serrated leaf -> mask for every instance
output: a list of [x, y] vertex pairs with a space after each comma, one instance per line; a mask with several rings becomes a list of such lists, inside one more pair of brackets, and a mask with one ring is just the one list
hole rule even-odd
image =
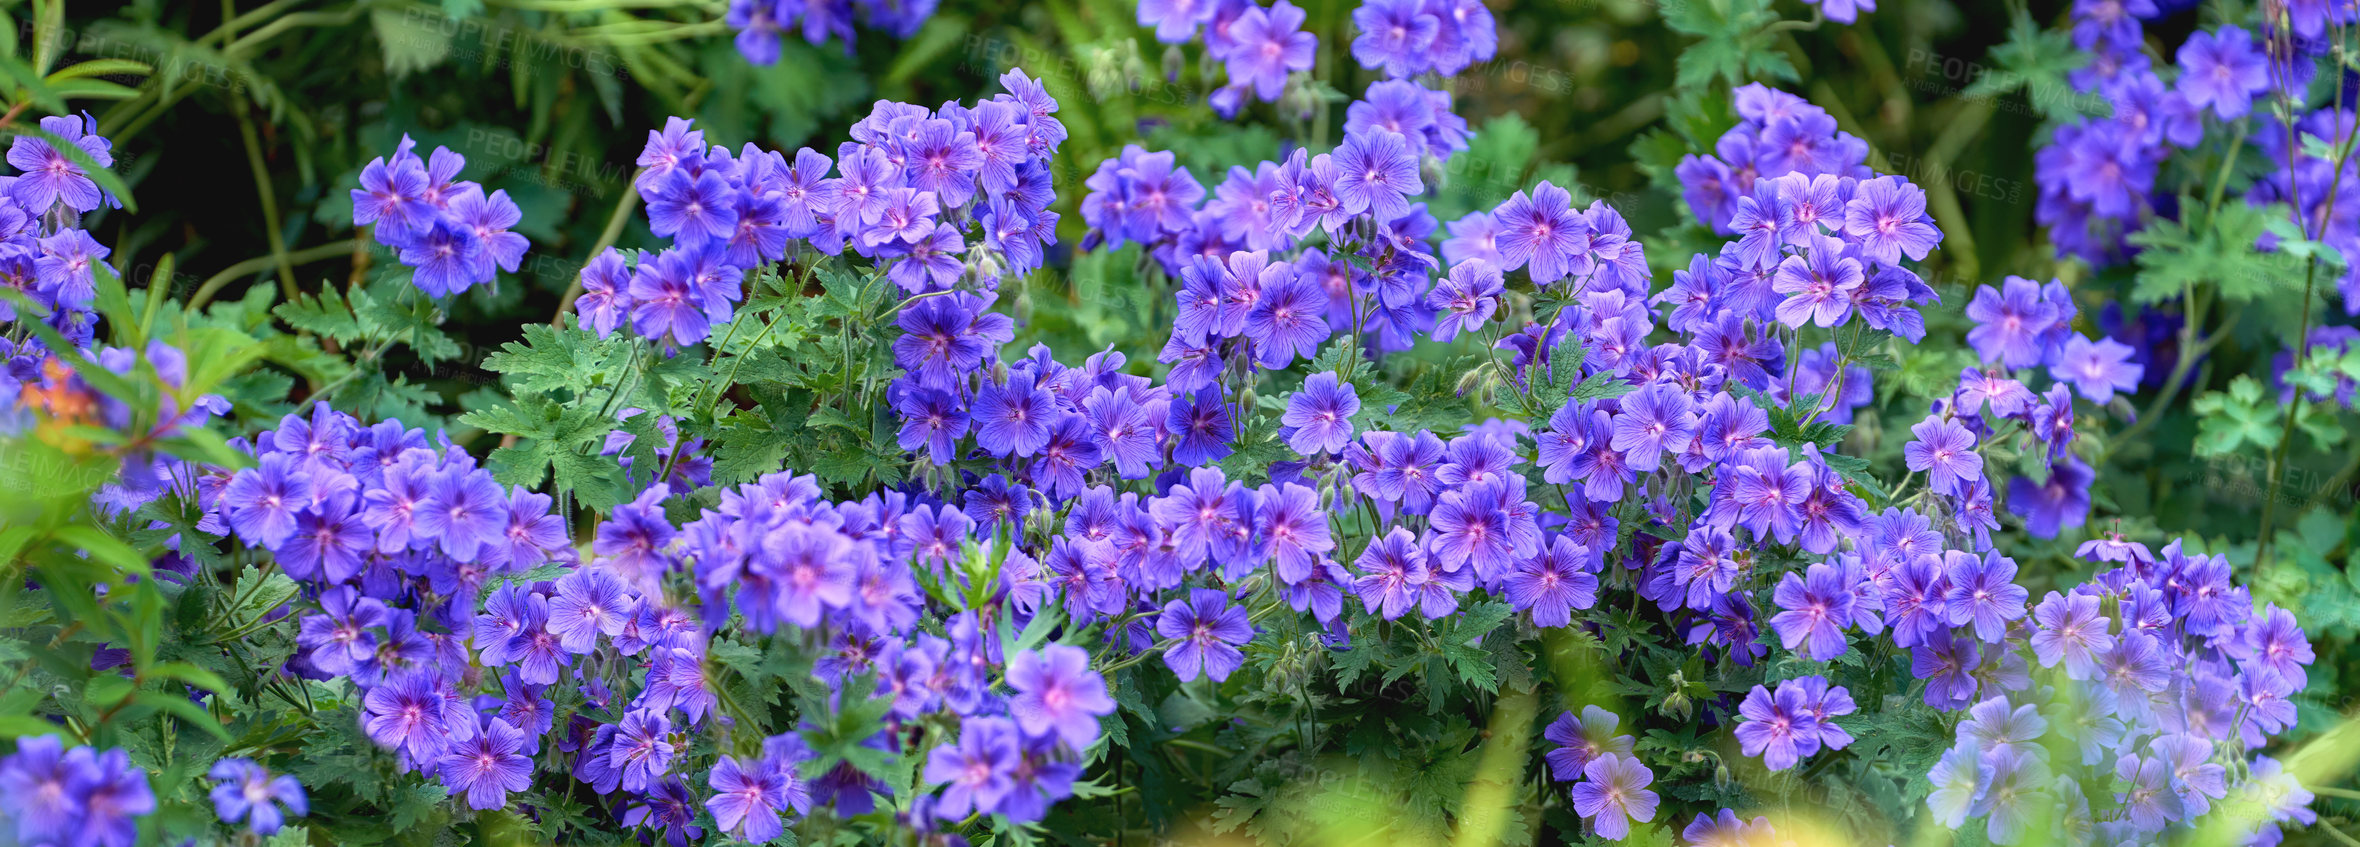
[[[2141, 248], [2132, 296], [2137, 303], [2153, 303], [2179, 296], [2187, 286], [2210, 285], [2224, 301], [2239, 303], [2255, 300], [2301, 280], [2302, 259], [2283, 251], [2264, 252], [2255, 248], [2271, 220], [2289, 215], [2283, 204], [2250, 205], [2243, 202], [2223, 203], [2213, 219], [2193, 228], [2183, 220], [2160, 219], [2126, 239]], [[2193, 196], [2181, 195], [2183, 218], [2204, 207]]]

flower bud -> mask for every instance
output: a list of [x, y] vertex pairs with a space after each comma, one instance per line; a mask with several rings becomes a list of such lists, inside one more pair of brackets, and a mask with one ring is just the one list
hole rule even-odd
[[1420, 155], [1420, 176], [1430, 194], [1448, 186], [1448, 173], [1444, 162], [1429, 152]]
[[1169, 45], [1162, 55], [1162, 70], [1164, 80], [1168, 83], [1177, 83], [1186, 66], [1186, 56], [1179, 45]]

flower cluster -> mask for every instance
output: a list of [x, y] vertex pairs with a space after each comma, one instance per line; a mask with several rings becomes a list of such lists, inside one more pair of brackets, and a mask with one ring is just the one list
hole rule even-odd
[[379, 157], [363, 168], [359, 187], [351, 190], [355, 226], [372, 225], [375, 240], [393, 250], [400, 262], [414, 269], [413, 283], [428, 296], [438, 298], [494, 281], [499, 271], [515, 272], [530, 244], [525, 237], [509, 230], [521, 221], [521, 211], [502, 189], [486, 193], [480, 183], [456, 179], [465, 166], [465, 156], [439, 145], [427, 160], [418, 158], [411, 137], [404, 135], [391, 158]]
[[636, 334], [674, 346], [695, 344], [732, 319], [749, 271], [785, 258], [804, 245], [831, 256], [848, 250], [888, 268], [888, 278], [912, 294], [946, 290], [971, 275], [988, 290], [1004, 275], [1021, 275], [1039, 266], [1058, 222], [1048, 162], [1066, 133], [1053, 114], [1058, 106], [1035, 81], [1013, 70], [1001, 79], [1009, 92], [970, 107], [952, 103], [937, 111], [883, 100], [854, 128], [834, 159], [805, 147], [792, 158], [748, 144], [737, 153], [707, 143], [687, 119], [671, 118], [662, 132], [650, 131], [634, 184], [647, 203], [650, 228], [673, 244], [654, 254], [606, 250], [583, 269], [581, 297], [574, 302], [583, 324], [605, 335], [627, 322]]
[[1497, 52], [1498, 38], [1492, 13], [1481, 0], [1368, 0], [1353, 11], [1352, 18], [1357, 34], [1352, 44], [1353, 57], [1365, 68], [1380, 70], [1393, 79], [1404, 79], [1430, 73], [1451, 77], [1474, 63], [1490, 61]]
[[1157, 41], [1178, 45], [1204, 37], [1206, 62], [1219, 62], [1228, 79], [1209, 96], [1210, 106], [1225, 117], [1234, 117], [1243, 106], [1248, 92], [1262, 102], [1278, 101], [1293, 76], [1312, 69], [1318, 46], [1317, 35], [1303, 30], [1306, 12], [1287, 0], [1275, 0], [1268, 8], [1252, 2], [1216, 2], [1212, 0], [1139, 0], [1136, 17], [1141, 26], [1154, 28]]
[[[0, 177], [0, 290], [0, 323], [35, 316], [73, 345], [86, 346], [92, 342], [95, 323], [96, 278], [112, 250], [80, 227], [80, 215], [106, 205], [120, 205], [95, 182], [86, 169], [39, 135], [16, 134], [6, 160], [21, 173]], [[43, 132], [69, 143], [101, 168], [112, 165], [111, 141], [96, 134], [96, 121], [87, 116], [43, 117], [38, 124]], [[20, 315], [19, 309], [26, 300], [34, 307], [33, 315]], [[34, 381], [18, 374], [19, 382]]]
[[799, 29], [803, 38], [814, 47], [835, 39], [842, 39], [847, 54], [853, 50], [854, 21], [902, 40], [914, 36], [935, 11], [939, 0], [730, 0], [722, 22], [736, 31], [735, 46], [749, 63], [764, 66], [774, 65], [781, 57], [781, 37]]
[[[191, 572], [208, 535], [241, 544], [298, 584], [290, 675], [346, 690], [361, 732], [393, 765], [468, 807], [611, 818], [639, 839], [772, 841], [805, 815], [884, 816], [920, 843], [948, 843], [981, 816], [1000, 827], [1041, 821], [1131, 724], [1110, 725], [1118, 672], [1215, 690], [1271, 668], [1280, 632], [1345, 651], [1400, 635], [1426, 650], [1515, 649], [1507, 630], [1436, 641], [1437, 621], [1684, 642], [1734, 685], [1683, 704], [1772, 772], [1826, 764], [1853, 745], [1854, 690], [1882, 709], [1953, 713], [1956, 739], [1928, 774], [1932, 816], [2006, 846], [2052, 820], [2076, 843], [2161, 843], [2234, 793], [2264, 798], [2271, 820], [2307, 823], [2309, 795], [2260, 749], [2289, 728], [2316, 656], [2295, 617], [2235, 584], [2226, 557], [2105, 536], [2074, 553], [2103, 572], [2038, 599], [1994, 541], [2002, 504], [1988, 450], [2029, 457], [2004, 506], [2040, 538], [2087, 523], [2093, 470], [2077, 456], [2076, 401], [2109, 406], [2147, 374], [2126, 344], [2076, 333], [2072, 291], [2015, 277], [1975, 293], [1966, 342], [1986, 361], [1937, 398], [1900, 452], [1909, 477], [1887, 492], [1842, 448], [1880, 347], [1923, 340], [1933, 291], [1912, 268], [1943, 241], [1916, 184], [1866, 168], [1866, 146], [1800, 97], [1756, 85], [1737, 92], [1738, 126], [1678, 168], [1697, 219], [1727, 240], [1654, 289], [1645, 249], [1617, 209], [1545, 181], [1443, 227], [1423, 204], [1431, 165], [1468, 147], [1449, 97], [1408, 77], [1453, 73], [1493, 52], [1490, 14], [1475, 0], [1377, 0], [1356, 11], [1355, 56], [1389, 75], [1349, 109], [1340, 145], [1232, 169], [1210, 193], [1171, 153], [1128, 147], [1088, 178], [1083, 249], [1138, 249], [1176, 315], [1151, 372], [1110, 347], [1069, 366], [1042, 345], [1014, 357], [998, 283], [1040, 267], [1057, 225], [1049, 162], [1065, 134], [1045, 90], [1014, 70], [998, 98], [937, 109], [880, 101], [833, 156], [714, 146], [684, 118], [650, 133], [634, 181], [661, 251], [604, 251], [584, 269], [575, 333], [629, 331], [674, 352], [735, 321], [751, 279], [775, 267], [865, 260], [897, 286], [888, 407], [909, 481], [847, 492], [783, 468], [718, 487], [694, 416], [653, 403], [595, 417], [654, 425], [658, 470], [621, 458], [631, 496], [576, 532], [552, 495], [508, 486], [446, 436], [317, 406], [229, 444], [252, 460], [237, 470], [155, 460], [106, 491], [111, 515], [175, 494], [202, 510], [156, 568], [163, 580]], [[438, 297], [490, 280], [522, 252], [512, 203], [462, 181], [450, 150], [420, 161], [408, 139], [364, 173], [355, 210]], [[22, 841], [128, 846], [155, 800], [128, 756], [36, 736], [0, 762], [0, 815]], [[1594, 835], [1619, 840], [1694, 794], [1654, 790], [1656, 733], [1596, 704], [1550, 722], [1539, 757]], [[1167, 42], [1204, 35], [1238, 90], [1278, 91], [1309, 48], [1295, 6], [1148, 0], [1138, 13]], [[1430, 429], [1379, 374], [1427, 338], [1490, 357], [1461, 384], [1515, 417]], [[242, 758], [210, 768], [215, 816], [267, 837], [310, 809], [303, 786]], [[29, 343], [0, 378], [41, 421], [129, 422]], [[2230, 27], [2180, 57], [2206, 77], [2164, 94], [2228, 119], [2257, 93]], [[736, 2], [741, 50], [761, 62], [786, 26], [850, 40], [851, 7]], [[42, 198], [40, 252], [94, 191], [46, 170], [9, 184], [0, 224], [27, 190]], [[1699, 846], [1776, 839], [1768, 820], [1698, 813], [1682, 835]], [[179, 352], [162, 345], [93, 354], [110, 372], [150, 367], [169, 390], [187, 384]], [[162, 432], [226, 411], [223, 401], [168, 393]], [[2119, 5], [2091, 38], [2129, 65], [2137, 27]], [[1873, 664], [1902, 685], [1876, 692], [1838, 669]], [[2059, 196], [2098, 215], [2105, 190], [2067, 185]], [[862, 4], [905, 30], [926, 10]], [[793, 726], [769, 726], [780, 689], [795, 698]], [[2125, 131], [2136, 116], [2120, 111], [2084, 132]], [[602, 455], [646, 448], [615, 430]]]
[[1744, 719], [1734, 731], [1746, 756], [1762, 756], [1765, 766], [1774, 771], [1785, 770], [1823, 749], [1839, 750], [1850, 744], [1853, 736], [1832, 721], [1834, 717], [1853, 713], [1857, 708], [1845, 687], [1831, 686], [1823, 676], [1809, 676], [1780, 682], [1775, 693], [1760, 685], [1753, 686], [1738, 710]]
[[146, 772], [131, 764], [124, 749], [101, 750], [86, 746], [67, 748], [56, 734], [16, 738], [16, 752], [0, 759], [0, 836], [22, 844], [74, 844], [95, 847], [131, 847], [138, 841], [138, 819], [155, 811], [156, 803]]
[[[1919, 667], [1968, 676], [1949, 694], [1952, 707], [1972, 703], [1951, 748], [1927, 775], [1935, 787], [1926, 803], [1945, 824], [1955, 827], [1979, 816], [1994, 843], [2016, 843], [2033, 820], [2058, 821], [2077, 843], [2155, 842], [2167, 830], [2201, 816], [2233, 790], [2253, 791], [2271, 820], [2309, 823], [2308, 796], [2272, 759], [2251, 753], [2296, 718], [2289, 697], [2305, 686], [2313, 651], [2289, 613], [2270, 604], [2257, 609], [2244, 588], [2231, 584], [2225, 558], [2184, 553], [2176, 540], [2157, 555], [2135, 542], [2101, 538], [2082, 546], [2083, 558], [2113, 568], [2065, 593], [2051, 591], [2033, 609], [2029, 623], [1995, 627], [2008, 632], [2004, 644], [1978, 635], [1975, 642], [1919, 654]], [[2053, 687], [2034, 689], [2027, 671], [2026, 654], [2042, 669], [2057, 669]], [[1955, 584], [1940, 603], [1952, 609], [1982, 602], [1981, 591], [1962, 592]], [[2023, 615], [2021, 588], [2003, 618]], [[2111, 802], [2095, 808], [2090, 798], [2112, 790]], [[2244, 778], [2229, 777], [2223, 760], [2231, 761]], [[2059, 748], [2079, 756], [2052, 756]]]

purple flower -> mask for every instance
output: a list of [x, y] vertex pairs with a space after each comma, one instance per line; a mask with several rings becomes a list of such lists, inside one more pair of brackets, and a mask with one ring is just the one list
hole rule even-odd
[[620, 632], [629, 612], [623, 586], [610, 572], [599, 568], [572, 571], [557, 581], [555, 597], [549, 601], [550, 616], [548, 626], [566, 650], [579, 654], [593, 652], [600, 634], [613, 635]]
[[1855, 597], [1840, 568], [1825, 562], [1811, 564], [1804, 575], [1786, 573], [1774, 591], [1774, 601], [1783, 611], [1772, 617], [1771, 624], [1787, 649], [1801, 652], [1813, 661], [1829, 661], [1847, 650], [1843, 630], [1851, 623]]
[[1954, 830], [1961, 826], [1981, 795], [1980, 755], [1974, 749], [1962, 746], [1953, 748], [1942, 755], [1926, 776], [1934, 787], [1926, 801], [1936, 821]]
[[1961, 708], [1971, 703], [1978, 684], [1971, 674], [1979, 664], [1980, 654], [1975, 639], [1957, 637], [1950, 629], [1941, 629], [1928, 634], [1912, 651], [1912, 676], [1927, 681], [1923, 699], [1929, 706], [1947, 710]]
[[363, 566], [363, 554], [375, 546], [376, 538], [353, 507], [354, 493], [348, 490], [334, 493], [314, 503], [311, 509], [298, 515], [296, 530], [283, 545], [274, 548], [280, 562], [290, 576], [307, 582], [342, 583], [357, 575]]
[[2176, 55], [2181, 71], [2176, 84], [2177, 89], [2194, 108], [2211, 108], [2222, 121], [2236, 121], [2250, 111], [2253, 96], [2269, 89], [2270, 77], [2267, 57], [2257, 49], [2249, 32], [2235, 26], [2224, 26], [2215, 33], [2196, 31], [2181, 46]]
[[507, 499], [506, 522], [496, 541], [487, 542], [484, 558], [487, 564], [493, 564], [520, 571], [540, 565], [548, 559], [548, 551], [567, 546], [564, 518], [550, 512], [551, 496], [530, 491], [513, 485]]
[[375, 654], [376, 642], [368, 630], [386, 625], [387, 620], [386, 607], [378, 600], [358, 596], [356, 589], [347, 585], [323, 591], [319, 599], [322, 613], [303, 616], [297, 642], [308, 651], [307, 656], [314, 667], [331, 674], [349, 674], [357, 664]]
[[0, 760], [0, 819], [13, 819], [16, 840], [23, 844], [66, 843], [83, 819], [86, 808], [83, 787], [94, 775], [90, 750], [83, 746], [67, 752], [56, 735], [20, 736], [16, 752]]
[[[437, 210], [426, 200], [428, 177], [423, 165], [414, 155], [396, 154], [390, 163], [383, 157], [374, 158], [362, 171], [359, 188], [351, 190], [356, 226], [377, 223], [381, 240], [388, 234], [400, 235], [425, 226], [434, 219]], [[21, 147], [28, 141], [42, 145], [42, 153], [53, 153], [44, 142], [26, 135], [17, 144]], [[13, 148], [10, 155], [13, 165], [16, 154]], [[73, 168], [70, 162], [65, 162], [65, 168]], [[44, 203], [37, 208], [46, 208], [48, 204]]]
[[[66, 752], [62, 763], [74, 774], [67, 785], [81, 793], [79, 804], [81, 816], [77, 826], [72, 826], [72, 844], [76, 847], [132, 847], [138, 836], [138, 819], [155, 811], [156, 803], [145, 772], [130, 763], [129, 755], [124, 749], [109, 749], [102, 752], [90, 747], [80, 747]], [[68, 833], [61, 830], [56, 834], [62, 838]]]
[[2042, 298], [2040, 284], [2020, 277], [2008, 276], [2003, 283], [2004, 291], [1982, 285], [1966, 310], [1966, 315], [1978, 324], [1966, 334], [1968, 342], [1988, 362], [1998, 362], [2011, 369], [2028, 367], [2038, 364], [2043, 357], [2042, 337], [2056, 321], [2055, 307]]
[[1332, 159], [1338, 174], [1335, 190], [1347, 214], [1371, 213], [1380, 220], [1391, 221], [1410, 212], [1407, 198], [1424, 192], [1416, 154], [1403, 136], [1390, 130], [1376, 130], [1347, 137]]
[[1354, 386], [1339, 383], [1337, 373], [1328, 371], [1306, 377], [1302, 390], [1291, 397], [1280, 423], [1294, 429], [1288, 440], [1290, 447], [1306, 457], [1315, 456], [1322, 452], [1339, 453], [1351, 442], [1354, 431], [1352, 418], [1361, 408]]
[[1592, 821], [1600, 838], [1619, 840], [1629, 835], [1631, 821], [1652, 822], [1659, 800], [1658, 795], [1647, 788], [1653, 781], [1653, 772], [1633, 757], [1619, 753], [1607, 753], [1590, 761], [1583, 769], [1585, 780], [1572, 788], [1570, 793], [1577, 813]]
[[299, 817], [308, 813], [307, 797], [301, 784], [291, 775], [273, 776], [261, 766], [247, 758], [228, 758], [214, 762], [207, 774], [216, 783], [209, 793], [219, 820], [232, 826], [244, 821], [253, 834], [266, 837], [278, 833], [288, 815]]
[[294, 457], [281, 453], [271, 453], [261, 457], [258, 467], [239, 471], [223, 491], [221, 497], [232, 527], [240, 537], [251, 543], [268, 548], [276, 548], [295, 532], [298, 526], [297, 511], [308, 507], [313, 500], [312, 477], [299, 469]]
[[640, 709], [626, 713], [619, 724], [609, 752], [610, 766], [621, 775], [620, 788], [629, 791], [642, 791], [651, 786], [666, 773], [676, 748], [669, 738], [671, 728], [669, 720], [659, 711]]
[[429, 486], [427, 498], [418, 505], [415, 533], [424, 538], [435, 539], [444, 553], [462, 560], [475, 558], [480, 547], [499, 542], [506, 512], [501, 490], [489, 473], [478, 469], [453, 469], [445, 472]]
[[1485, 496], [1481, 490], [1458, 489], [1444, 493], [1429, 516], [1432, 529], [1437, 535], [1430, 551], [1441, 568], [1454, 570], [1471, 564], [1477, 576], [1486, 581], [1515, 565], [1515, 548], [1508, 528], [1509, 517], [1494, 498]]
[[1504, 272], [1531, 265], [1528, 272], [1534, 283], [1544, 286], [1570, 274], [1587, 273], [1587, 253], [1591, 238], [1587, 219], [1571, 211], [1571, 193], [1544, 180], [1527, 196], [1522, 190], [1515, 193], [1492, 214], [1499, 229], [1496, 239]]
[[1787, 296], [1775, 306], [1776, 319], [1790, 327], [1799, 327], [1807, 322], [1822, 327], [1831, 327], [1841, 323], [1849, 312], [1855, 293], [1866, 281], [1860, 261], [1848, 254], [1846, 244], [1839, 239], [1820, 235], [1809, 235], [1803, 253], [1786, 257], [1777, 267], [1772, 286], [1772, 291]]
[[1226, 594], [1218, 589], [1191, 589], [1188, 599], [1171, 601], [1162, 610], [1156, 622], [1156, 633], [1169, 640], [1163, 659], [1182, 682], [1193, 681], [1200, 673], [1216, 682], [1225, 681], [1244, 661], [1239, 647], [1252, 639], [1254, 632], [1244, 608], [1230, 605]]
[[1904, 446], [1905, 463], [1910, 471], [1927, 471], [1929, 487], [1938, 494], [1956, 495], [1960, 493], [1963, 482], [1983, 479], [1983, 456], [1975, 450], [1976, 439], [1973, 433], [1954, 421], [1930, 415], [1910, 429], [1917, 438]]
[[1597, 602], [1598, 581], [1594, 572], [1598, 558], [1588, 549], [1561, 535], [1543, 554], [1522, 559], [1505, 577], [1505, 594], [1514, 608], [1531, 614], [1534, 625], [1545, 628], [1570, 625], [1572, 610], [1591, 608]]
[[1082, 412], [1102, 453], [1114, 462], [1118, 472], [1124, 479], [1137, 479], [1147, 475], [1151, 466], [1160, 462], [1161, 452], [1156, 440], [1157, 432], [1142, 402], [1102, 386], [1094, 389], [1083, 402]]
[[2061, 529], [2081, 526], [2087, 518], [2091, 502], [2089, 489], [2095, 473], [2089, 466], [2071, 455], [2064, 455], [2050, 465], [2047, 480], [2037, 483], [2026, 477], [2016, 477], [2009, 482], [2008, 509], [2024, 518], [2026, 531], [2038, 538], [2054, 538]]
[[1230, 442], [1235, 438], [1228, 404], [1216, 388], [1208, 387], [1174, 399], [1169, 405], [1165, 429], [1174, 440], [1172, 460], [1182, 466], [1197, 466], [1220, 460], [1233, 452]]
[[2117, 391], [2128, 393], [2136, 391], [2145, 367], [2130, 360], [2135, 352], [2131, 347], [2109, 338], [2103, 338], [2094, 343], [2078, 334], [2069, 338], [2049, 372], [2058, 382], [2069, 382], [2085, 397], [2095, 403], [2106, 404]]
[[522, 593], [522, 602], [515, 607], [516, 624], [514, 632], [503, 649], [508, 657], [519, 665], [519, 677], [530, 683], [542, 685], [554, 684], [560, 676], [559, 669], [571, 664], [571, 654], [565, 651], [558, 637], [547, 629], [548, 609], [547, 598], [540, 593]]
[[1293, 585], [1311, 576], [1315, 564], [1336, 545], [1331, 536], [1327, 514], [1320, 509], [1318, 491], [1292, 483], [1265, 485], [1258, 492], [1259, 507], [1256, 515], [1261, 538], [1266, 541], [1275, 560], [1275, 571], [1283, 582]]
[[[1232, 85], [1252, 88], [1258, 98], [1264, 101], [1277, 101], [1291, 72], [1312, 70], [1318, 45], [1318, 36], [1300, 30], [1307, 16], [1304, 11], [1286, 0], [1277, 0], [1267, 11], [1258, 5], [1248, 8], [1227, 26], [1228, 37], [1235, 42], [1224, 61]], [[1140, 7], [1143, 18], [1150, 3], [1165, 3], [1176, 5], [1193, 0], [1143, 0]], [[1210, 9], [1219, 5], [1211, 0], [1194, 0]]]
[[1634, 471], [1649, 472], [1658, 469], [1663, 451], [1683, 449], [1696, 435], [1696, 418], [1688, 394], [1673, 385], [1656, 382], [1622, 399], [1620, 414], [1613, 418], [1612, 449], [1626, 453], [1627, 465]]
[[1875, 0], [1809, 0], [1811, 4], [1819, 6], [1828, 19], [1835, 22], [1848, 25], [1856, 22], [1860, 11], [1876, 11]]
[[1545, 729], [1544, 738], [1555, 745], [1544, 754], [1555, 781], [1567, 782], [1581, 779], [1588, 763], [1610, 753], [1628, 756], [1632, 753], [1635, 741], [1632, 736], [1615, 734], [1620, 718], [1616, 714], [1596, 705], [1584, 705], [1578, 718], [1572, 711], [1564, 712]]
[[2244, 629], [2241, 638], [2229, 643], [2226, 649], [2234, 656], [2276, 675], [2296, 689], [2306, 686], [2308, 681], [2305, 666], [2315, 661], [2315, 652], [2297, 621], [2289, 611], [2270, 603]]
[[1353, 588], [1370, 614], [1381, 613], [1385, 620], [1397, 619], [1416, 603], [1421, 585], [1431, 578], [1425, 562], [1424, 550], [1413, 534], [1398, 526], [1392, 526], [1385, 534], [1368, 545], [1353, 564], [1364, 574], [1354, 581]]
[[1441, 21], [1427, 11], [1423, 0], [1372, 0], [1355, 9], [1351, 15], [1358, 34], [1352, 45], [1354, 58], [1364, 67], [1383, 70], [1391, 78], [1406, 78], [1412, 76], [1432, 61], [1426, 53], [1434, 43], [1442, 26]]
[[1265, 254], [1241, 252], [1232, 256], [1229, 264], [1238, 281], [1259, 280], [1259, 292], [1243, 320], [1243, 334], [1254, 343], [1259, 364], [1274, 369], [1287, 367], [1298, 356], [1309, 360], [1317, 355], [1319, 345], [1327, 340], [1332, 331], [1324, 316], [1330, 304], [1325, 291], [1315, 280], [1303, 278], [1289, 262], [1268, 263]]
[[1498, 308], [1503, 284], [1501, 271], [1492, 261], [1482, 258], [1472, 258], [1458, 263], [1450, 272], [1427, 296], [1426, 305], [1445, 314], [1439, 318], [1431, 337], [1438, 342], [1448, 343], [1464, 332], [1473, 332], [1484, 326]]
[[1015, 692], [1008, 700], [1008, 710], [1029, 737], [1058, 737], [1074, 750], [1087, 750], [1099, 734], [1098, 717], [1113, 713], [1116, 704], [1107, 694], [1105, 680], [1090, 668], [1087, 651], [1069, 645], [1051, 644], [1038, 651], [1023, 651], [1010, 658], [1006, 681]]
[[1923, 260], [1943, 237], [1925, 213], [1925, 192], [1901, 177], [1885, 176], [1859, 181], [1846, 205], [1843, 231], [1859, 244], [1865, 258], [1886, 265], [1896, 265], [1904, 255], [1913, 260]]
[[1140, 26], [1154, 27], [1157, 40], [1169, 44], [1182, 44], [1194, 38], [1201, 26], [1211, 22], [1219, 4], [1213, 0], [1141, 0], [1137, 6], [1137, 21]]
[[[963, 130], [951, 120], [937, 118], [920, 121], [913, 135], [902, 142], [901, 151], [910, 188], [925, 194], [939, 196], [941, 203], [951, 208], [963, 206], [973, 197], [977, 171], [984, 165], [984, 156], [972, 132]], [[926, 206], [936, 206], [933, 196], [928, 196]]]
[[656, 583], [669, 563], [664, 551], [678, 534], [665, 516], [662, 503], [670, 494], [669, 484], [658, 483], [643, 491], [629, 503], [619, 505], [598, 528], [592, 544], [592, 552], [603, 559], [629, 585], [643, 592], [656, 593]]
[[2028, 591], [2014, 583], [2017, 567], [2013, 560], [1989, 550], [1979, 561], [1973, 554], [1952, 551], [1945, 554], [1945, 574], [1950, 586], [1944, 600], [1950, 624], [1956, 626], [1972, 623], [1980, 640], [1995, 644], [2005, 635], [2009, 622], [2024, 618]]
[[948, 783], [934, 809], [936, 816], [946, 820], [960, 820], [971, 814], [990, 814], [1013, 787], [1011, 774], [1020, 758], [1016, 728], [1006, 718], [974, 717], [962, 721], [957, 743], [938, 746], [930, 753], [924, 774], [927, 783]]
[[1986, 817], [1986, 835], [1995, 844], [2009, 845], [2019, 843], [2037, 816], [2045, 815], [2055, 808], [2055, 800], [2050, 791], [2051, 780], [2045, 757], [2029, 751], [2022, 752], [2007, 750], [1992, 753], [1984, 757], [1986, 770], [1980, 805]]
[[[95, 182], [81, 166], [69, 159], [46, 139], [27, 134], [19, 134], [6, 155], [8, 163], [23, 172], [8, 189], [17, 201], [36, 214], [47, 212], [55, 204], [61, 202], [76, 213], [95, 210], [103, 200], [102, 193]], [[102, 168], [113, 166], [109, 141], [95, 133], [96, 123], [91, 121], [86, 131], [84, 118], [67, 115], [41, 118], [38, 122], [41, 130], [54, 135], [76, 147]], [[356, 198], [356, 215], [361, 207]]]
[[1744, 755], [1762, 757], [1766, 767], [1773, 771], [1782, 771], [1792, 767], [1801, 759], [1816, 753], [1822, 746], [1820, 728], [1813, 709], [1805, 700], [1803, 687], [1783, 682], [1775, 694], [1761, 685], [1755, 685], [1740, 705], [1740, 713], [1744, 720], [1734, 729]]
[[676, 169], [652, 182], [652, 189], [646, 193], [649, 225], [656, 235], [675, 239], [680, 247], [695, 250], [712, 243], [727, 242], [738, 225], [738, 206], [733, 189], [720, 172], [708, 169], [694, 174], [685, 169]]
[[2032, 613], [2037, 630], [2028, 640], [2043, 668], [2054, 667], [2062, 660], [2071, 679], [2088, 680], [2096, 674], [2097, 657], [2111, 650], [2114, 644], [2114, 637], [2109, 631], [2109, 620], [2100, 614], [2100, 599], [2093, 595], [2082, 594], [2062, 595], [2052, 590]]
[[708, 778], [708, 785], [715, 792], [705, 803], [719, 829], [749, 843], [763, 843], [779, 837], [786, 829], [781, 815], [793, 795], [807, 790], [789, 768], [775, 766], [767, 757], [749, 763], [734, 756], [719, 757]]
[[1038, 387], [1032, 373], [1019, 372], [1011, 374], [1005, 384], [987, 382], [976, 396], [973, 417], [977, 445], [994, 455], [1028, 457], [1040, 451], [1049, 441], [1053, 426], [1058, 422], [1059, 410], [1051, 393]]
[[443, 693], [433, 677], [423, 671], [397, 675], [368, 690], [364, 697], [363, 727], [370, 739], [383, 746], [404, 752], [415, 761], [431, 761], [442, 748], [446, 734]]
[[494, 718], [468, 737], [454, 742], [439, 760], [439, 775], [452, 797], [465, 793], [469, 808], [480, 810], [504, 808], [509, 793], [529, 790], [532, 780], [532, 761], [522, 753], [523, 735], [504, 719]]

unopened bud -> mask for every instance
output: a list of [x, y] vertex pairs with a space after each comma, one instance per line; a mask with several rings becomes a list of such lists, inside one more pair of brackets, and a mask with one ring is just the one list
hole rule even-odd
[[1163, 77], [1167, 83], [1177, 83], [1186, 66], [1186, 56], [1179, 45], [1169, 45], [1162, 55], [1162, 65]]
[[1429, 152], [1421, 155], [1420, 160], [1421, 178], [1430, 195], [1448, 186], [1447, 169], [1439, 158]]
[[1276, 105], [1277, 109], [1281, 115], [1297, 121], [1308, 120], [1312, 115], [1315, 104], [1314, 97], [1308, 87], [1308, 73], [1296, 72], [1289, 76]]

